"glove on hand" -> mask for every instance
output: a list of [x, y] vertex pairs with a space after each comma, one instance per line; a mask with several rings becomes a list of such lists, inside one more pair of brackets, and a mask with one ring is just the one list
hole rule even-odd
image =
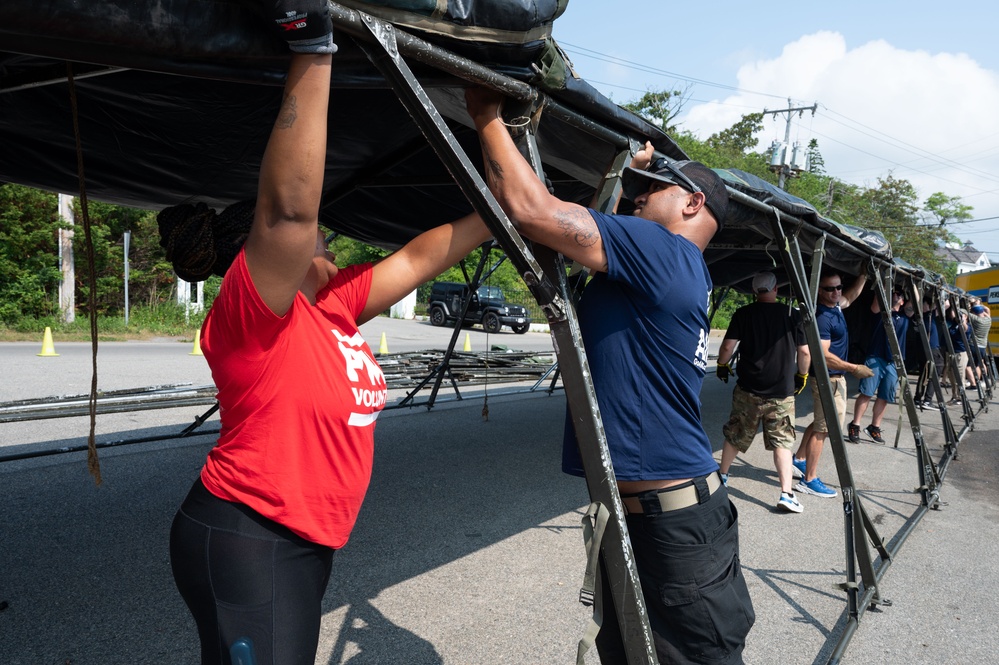
[[850, 372], [853, 376], [859, 379], [868, 378], [873, 376], [874, 374], [873, 370], [863, 364], [857, 364]]
[[716, 373], [717, 378], [727, 384], [731, 373], [731, 366], [727, 363], [718, 363]]
[[277, 31], [288, 44], [291, 50], [298, 53], [321, 54], [336, 54], [337, 47], [333, 40], [333, 29], [327, 0], [275, 0], [272, 15]]
[[803, 374], [799, 373], [795, 373], [795, 385], [794, 394], [798, 395], [802, 392], [806, 385], [808, 377], [807, 373]]

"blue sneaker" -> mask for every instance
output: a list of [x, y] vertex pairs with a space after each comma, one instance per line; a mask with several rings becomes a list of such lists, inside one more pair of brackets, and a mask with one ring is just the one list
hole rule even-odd
[[803, 477], [794, 488], [796, 491], [817, 496], [824, 498], [834, 498], [838, 495], [837, 491], [826, 486], [818, 476], [811, 481], [805, 481]]
[[806, 460], [799, 460], [792, 456], [792, 474], [793, 478], [804, 478], [806, 470]]

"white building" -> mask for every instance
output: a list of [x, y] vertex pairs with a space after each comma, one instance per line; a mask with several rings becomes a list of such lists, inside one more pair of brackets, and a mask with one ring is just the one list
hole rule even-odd
[[946, 262], [957, 263], [957, 274], [990, 268], [991, 263], [985, 253], [975, 249], [970, 241], [966, 241], [963, 246], [953, 243], [937, 250], [937, 254]]

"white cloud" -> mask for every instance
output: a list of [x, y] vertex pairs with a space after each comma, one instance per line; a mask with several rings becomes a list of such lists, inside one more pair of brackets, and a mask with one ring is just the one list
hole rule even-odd
[[[739, 67], [737, 88], [744, 91], [715, 102], [690, 107], [681, 125], [702, 137], [730, 126], [751, 109], [787, 109], [779, 98], [790, 97], [795, 107], [820, 103], [816, 115], [794, 116], [790, 140], [818, 139], [827, 172], [846, 181], [868, 185], [891, 172], [914, 183], [923, 199], [937, 191], [966, 198], [976, 217], [999, 216], [999, 181], [999, 124], [995, 120], [999, 102], [999, 74], [983, 68], [965, 54], [902, 50], [880, 39], [850, 49], [841, 33], [823, 31], [808, 35], [786, 45], [778, 57], [748, 62]], [[766, 121], [759, 148], [766, 148], [774, 138], [784, 137], [784, 115]], [[967, 236], [986, 250], [999, 252], [999, 231], [986, 242], [981, 233]], [[964, 227], [979, 232], [989, 224]], [[776, 95], [778, 99], [753, 93]]]

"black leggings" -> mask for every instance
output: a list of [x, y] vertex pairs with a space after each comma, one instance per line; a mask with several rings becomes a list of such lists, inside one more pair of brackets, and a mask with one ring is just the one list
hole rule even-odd
[[239, 640], [250, 640], [256, 665], [313, 665], [318, 644], [322, 600], [330, 575], [334, 550], [308, 541], [241, 504], [221, 500], [209, 492], [198, 479], [173, 520], [170, 538], [170, 554], [174, 579], [197, 624], [201, 645], [202, 665], [231, 665], [231, 646]]

